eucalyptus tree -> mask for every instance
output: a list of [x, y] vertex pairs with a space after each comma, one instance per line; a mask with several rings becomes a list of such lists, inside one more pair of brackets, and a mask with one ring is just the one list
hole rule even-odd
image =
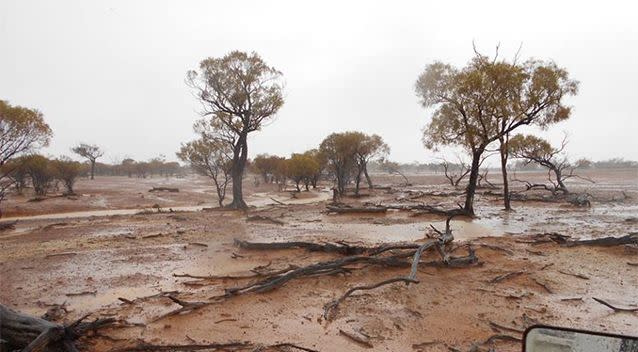
[[260, 130], [263, 126], [272, 121], [284, 102], [282, 73], [273, 67], [267, 65], [261, 57], [255, 52], [249, 53], [234, 51], [220, 58], [207, 58], [200, 62], [199, 69], [188, 71], [186, 82], [193, 89], [198, 100], [202, 106], [202, 115], [214, 122], [213, 126], [223, 129], [225, 133], [230, 133], [232, 140], [232, 167], [231, 174], [232, 178], [233, 200], [227, 207], [239, 209], [244, 209], [248, 207], [243, 199], [242, 184], [242, 178], [247, 163], [248, 149], [248, 134]]
[[356, 155], [358, 171], [356, 178], [356, 193], [358, 193], [361, 174], [365, 176], [369, 188], [373, 189], [373, 184], [368, 172], [367, 166], [370, 161], [375, 159], [380, 160], [389, 154], [390, 150], [389, 146], [383, 141], [382, 137], [376, 134], [368, 135], [357, 132], [360, 136], [356, 148]]
[[[568, 72], [554, 63], [535, 60], [529, 60], [523, 63], [501, 61], [476, 53], [473, 59], [464, 67], [460, 69], [441, 62], [437, 62], [427, 65], [424, 72], [419, 76], [415, 86], [416, 93], [423, 107], [434, 109], [431, 119], [424, 129], [423, 142], [428, 149], [434, 149], [443, 145], [455, 145], [463, 147], [470, 151], [472, 159], [463, 208], [465, 214], [474, 216], [474, 198], [478, 181], [481, 158], [489, 145], [505, 137], [522, 126], [529, 125], [545, 126], [569, 118], [571, 110], [564, 102], [564, 97], [576, 94], [578, 89], [578, 82], [569, 78]], [[505, 205], [509, 208], [509, 191], [505, 189]], [[503, 176], [505, 181], [508, 177], [504, 171]]]
[[347, 182], [351, 173], [356, 166], [356, 159], [357, 143], [361, 137], [355, 132], [344, 132], [342, 133], [333, 133], [328, 136], [321, 142], [319, 150], [326, 158], [329, 171], [334, 175], [337, 193], [341, 196], [345, 194]]
[[43, 115], [39, 110], [18, 106], [14, 106], [3, 100], [0, 100], [0, 202], [5, 198], [7, 189], [14, 183], [11, 177], [14, 167], [18, 167], [22, 163], [12, 162], [15, 158], [33, 151], [41, 147], [47, 146], [52, 136], [52, 130], [44, 120]]
[[177, 154], [178, 158], [189, 164], [191, 168], [200, 174], [210, 177], [213, 181], [217, 193], [219, 206], [223, 207], [227, 186], [230, 180], [230, 173], [232, 166], [232, 149], [230, 145], [222, 140], [203, 137], [183, 144]]
[[290, 158], [286, 160], [287, 165], [286, 169], [287, 175], [295, 183], [297, 191], [301, 191], [300, 182], [304, 184], [306, 191], [308, 191], [313, 178], [320, 170], [320, 165], [311, 155], [305, 154], [292, 154]]
[[72, 152], [88, 160], [90, 164], [90, 179], [93, 180], [95, 172], [96, 160], [104, 155], [104, 151], [100, 146], [83, 143], [81, 143], [71, 149]]

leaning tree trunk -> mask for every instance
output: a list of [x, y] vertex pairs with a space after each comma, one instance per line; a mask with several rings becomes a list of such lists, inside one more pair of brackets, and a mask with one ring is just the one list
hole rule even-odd
[[466, 215], [473, 216], [475, 215], [473, 207], [474, 198], [476, 191], [479, 173], [480, 161], [484, 148], [480, 148], [472, 153], [472, 161], [469, 180], [466, 189], [466, 197], [464, 207], [463, 209]]
[[373, 184], [371, 179], [368, 173], [367, 166], [366, 164], [363, 169], [365, 177], [368, 184], [369, 189], [373, 189]]
[[226, 207], [234, 209], [247, 209], [248, 207], [243, 198], [242, 180], [247, 158], [247, 134], [243, 134], [239, 139], [233, 150], [233, 165], [231, 170], [233, 195], [233, 201]]
[[552, 170], [555, 174], [558, 186], [556, 191], [559, 191], [566, 195], [567, 194], [569, 193], [568, 189], [564, 183], [561, 170], [560, 169], [556, 167], [552, 167]]
[[500, 156], [503, 184], [504, 207], [507, 211], [511, 210], [510, 197], [509, 190], [507, 169], [508, 151], [508, 141], [504, 138], [500, 138]]
[[359, 170], [355, 179], [355, 190], [354, 194], [358, 196], [359, 194], [360, 185], [362, 170]]

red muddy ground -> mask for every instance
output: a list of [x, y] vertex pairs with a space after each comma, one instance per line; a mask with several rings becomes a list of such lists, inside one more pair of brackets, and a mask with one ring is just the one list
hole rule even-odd
[[[107, 351], [143, 341], [156, 344], [185, 344], [236, 341], [249, 341], [258, 344], [292, 343], [319, 351], [362, 350], [466, 351], [496, 334], [520, 338], [520, 331], [535, 322], [627, 334], [637, 334], [638, 313], [616, 313], [591, 299], [596, 297], [629, 307], [638, 305], [638, 250], [630, 246], [565, 248], [553, 243], [525, 243], [539, 233], [554, 232], [579, 238], [625, 235], [638, 230], [638, 176], [635, 170], [588, 172], [595, 184], [578, 181], [569, 185], [574, 189], [592, 194], [592, 208], [577, 208], [566, 203], [514, 202], [515, 212], [504, 213], [496, 196], [478, 194], [478, 219], [451, 221], [456, 244], [473, 244], [482, 265], [459, 269], [424, 267], [418, 270], [419, 285], [394, 284], [354, 295], [343, 303], [332, 321], [322, 319], [323, 306], [352, 287], [406, 274], [409, 269], [370, 267], [347, 274], [293, 280], [277, 290], [230, 298], [185, 315], [154, 319], [179, 306], [164, 297], [146, 297], [169, 291], [184, 301], [202, 301], [249, 280], [232, 279], [202, 280], [172, 276], [176, 274], [207, 275], [240, 275], [261, 264], [280, 269], [290, 264], [301, 265], [334, 258], [340, 255], [311, 253], [300, 250], [254, 251], [239, 249], [232, 242], [236, 238], [258, 242], [302, 240], [320, 242], [341, 240], [369, 245], [392, 242], [423, 242], [433, 224], [441, 229], [444, 218], [433, 216], [412, 216], [407, 212], [389, 212], [384, 215], [337, 215], [324, 213], [329, 192], [316, 191], [294, 200], [271, 185], [255, 186], [247, 178], [248, 200], [258, 206], [247, 213], [208, 211], [64, 218], [22, 219], [14, 230], [0, 232], [0, 302], [28, 314], [41, 315], [55, 305], [64, 304], [69, 313], [59, 315], [59, 321], [69, 321], [91, 311], [94, 316], [113, 316], [131, 326], [103, 330], [104, 337], [85, 339], [80, 346], [87, 351]], [[142, 208], [158, 203], [164, 208], [215, 204], [212, 188], [201, 178], [144, 180], [105, 177], [78, 183], [78, 200], [55, 198], [35, 203], [20, 197], [8, 200], [5, 209], [15, 215], [51, 214], [72, 211]], [[367, 197], [344, 199], [348, 203], [400, 203], [409, 190], [453, 190], [440, 175], [411, 176], [414, 186], [384, 190], [366, 191]], [[427, 196], [413, 201], [452, 207], [462, 198]], [[518, 341], [498, 340], [480, 346], [482, 350], [494, 346], [499, 351], [521, 350]], [[149, 188], [159, 185], [181, 188], [179, 193], [147, 193]], [[283, 225], [245, 220], [252, 215], [264, 215], [282, 221]], [[373, 347], [369, 348], [343, 335], [340, 330], [366, 337]], [[375, 181], [380, 184], [399, 184], [400, 178], [377, 175]], [[522, 272], [497, 283], [489, 283], [497, 276], [512, 272]], [[542, 180], [544, 173], [517, 176]], [[296, 204], [276, 205], [269, 197]], [[438, 259], [434, 252], [427, 252], [426, 260]], [[136, 301], [133, 305], [121, 302], [118, 297]]]

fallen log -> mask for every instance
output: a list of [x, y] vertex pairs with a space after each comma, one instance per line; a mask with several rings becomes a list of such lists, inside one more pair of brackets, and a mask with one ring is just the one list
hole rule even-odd
[[592, 297], [593, 300], [612, 309], [615, 312], [638, 312], [638, 307], [621, 307], [610, 303], [602, 299], [594, 297]]
[[234, 239], [234, 244], [240, 248], [251, 250], [270, 250], [293, 249], [304, 249], [313, 252], [317, 252], [338, 253], [346, 255], [350, 255], [361, 254], [369, 251], [378, 249], [379, 247], [372, 248], [368, 247], [352, 245], [343, 242], [337, 243], [325, 243], [321, 244], [310, 242], [299, 241], [287, 242], [264, 242], [260, 243], [244, 241], [245, 240]]
[[362, 335], [353, 333], [354, 332], [349, 332], [342, 329], [340, 329], [339, 332], [342, 335], [359, 344], [367, 348], [373, 348], [373, 346], [370, 342], [368, 338]]
[[[367, 289], [371, 289], [395, 282], [417, 283], [416, 275], [418, 266], [423, 264], [420, 258], [425, 251], [431, 248], [436, 248], [442, 259], [443, 266], [455, 267], [473, 265], [478, 261], [473, 249], [469, 246], [469, 255], [464, 257], [452, 257], [447, 254], [444, 247], [453, 240], [449, 224], [452, 217], [447, 219], [445, 233], [434, 229], [439, 235], [437, 239], [432, 239], [422, 244], [407, 244], [379, 246], [371, 248], [355, 246], [354, 254], [339, 258], [315, 263], [304, 266], [295, 266], [269, 273], [264, 278], [239, 286], [226, 288], [223, 294], [211, 297], [207, 301], [197, 302], [189, 302], [183, 301], [173, 296], [168, 297], [182, 307], [156, 318], [156, 321], [168, 316], [188, 313], [209, 305], [219, 303], [234, 296], [252, 293], [264, 293], [281, 287], [292, 280], [350, 272], [354, 270], [360, 270], [369, 266], [394, 267], [411, 267], [409, 276], [387, 280], [380, 283], [351, 289], [343, 297], [327, 305], [324, 310], [326, 316], [335, 311], [339, 303], [356, 291]], [[277, 243], [253, 243], [235, 240], [236, 245], [249, 249], [273, 249], [302, 248], [343, 253], [352, 253], [352, 246], [342, 244], [325, 244], [321, 245], [305, 242]], [[380, 255], [389, 251], [390, 255]], [[256, 277], [261, 275], [258, 269]]]
[[515, 272], [510, 272], [497, 276], [494, 278], [488, 281], [488, 282], [493, 284], [496, 283], [506, 280], [513, 277], [521, 275], [527, 273], [524, 271], [513, 271]]
[[261, 221], [268, 222], [279, 225], [286, 225], [283, 221], [266, 216], [258, 215], [254, 215], [252, 216], [248, 216], [245, 221]]
[[17, 349], [23, 352], [48, 351], [78, 351], [73, 342], [89, 331], [95, 331], [100, 328], [110, 325], [116, 321], [111, 318], [103, 319], [97, 319], [92, 322], [83, 322], [88, 316], [84, 316], [71, 324], [66, 326], [59, 324], [40, 318], [31, 316], [17, 312], [1, 304], [0, 305], [0, 335], [6, 343], [7, 350], [13, 350]]
[[386, 207], [352, 207], [334, 206], [328, 205], [327, 208], [329, 212], [340, 214], [355, 213], [383, 213], [387, 212], [388, 208]]
[[280, 343], [272, 345], [265, 345], [244, 341], [242, 342], [214, 343], [200, 343], [184, 344], [180, 345], [176, 344], [164, 345], [151, 344], [146, 342], [140, 342], [135, 345], [113, 350], [110, 352], [136, 352], [179, 351], [254, 351], [289, 351], [296, 350], [308, 352], [317, 352], [319, 351], [291, 343]]
[[15, 225], [19, 222], [16, 220], [14, 221], [8, 221], [0, 222], [0, 231], [3, 231], [16, 228], [15, 227]]
[[[406, 286], [412, 283], [416, 284], [420, 282], [417, 278], [417, 272], [423, 252], [431, 248], [436, 248], [442, 259], [443, 265], [450, 265], [450, 260], [455, 258], [451, 258], [445, 251], [445, 246], [453, 241], [453, 236], [450, 226], [451, 216], [446, 221], [446, 227], [445, 232], [441, 232], [432, 225], [432, 229], [440, 236], [438, 238], [431, 240], [419, 246], [412, 255], [412, 261], [410, 265], [411, 269], [409, 275], [396, 277], [381, 281], [374, 284], [353, 287], [348, 290], [338, 298], [330, 302], [324, 306], [324, 311], [323, 315], [325, 320], [331, 320], [335, 315], [340, 304], [347, 298], [357, 291], [370, 290], [383, 286], [399, 282], [404, 282]], [[477, 259], [473, 250], [470, 246], [469, 249], [471, 259], [467, 260], [467, 263], [476, 263]], [[452, 265], [462, 265], [456, 262]]]
[[451, 209], [445, 209], [438, 207], [430, 205], [422, 204], [416, 204], [408, 205], [401, 204], [397, 205], [379, 205], [388, 209], [392, 209], [402, 211], [415, 211], [415, 216], [429, 214], [439, 215], [451, 217], [460, 216], [466, 216], [468, 215], [462, 207]]
[[579, 246], [583, 245], [596, 246], [600, 246], [605, 247], [623, 245], [634, 244], [638, 244], [638, 232], [636, 232], [620, 237], [614, 237], [612, 236], [595, 239], [587, 240], [567, 240], [563, 243], [560, 244], [567, 247]]
[[178, 188], [166, 187], [153, 187], [147, 192], [170, 192], [175, 193], [179, 192], [179, 190]]

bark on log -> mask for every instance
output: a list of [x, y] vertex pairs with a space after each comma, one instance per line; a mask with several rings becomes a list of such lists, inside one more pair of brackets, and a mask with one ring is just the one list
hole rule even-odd
[[281, 225], [286, 225], [283, 221], [266, 216], [258, 215], [254, 215], [252, 216], [248, 216], [245, 221], [257, 221], [270, 222], [274, 224]]
[[83, 335], [90, 330], [94, 331], [101, 327], [114, 323], [114, 319], [98, 319], [93, 322], [87, 323], [82, 322], [87, 316], [83, 317], [70, 325], [65, 326], [39, 318], [20, 313], [0, 304], [0, 335], [7, 343], [9, 349], [22, 349], [22, 352], [49, 351], [77, 351], [73, 341]]
[[175, 193], [179, 192], [179, 190], [178, 188], [166, 187], [153, 187], [147, 192], [160, 192], [164, 191], [167, 192], [171, 192]]
[[64, 333], [64, 327], [60, 325], [43, 319], [22, 314], [15, 311], [3, 305], [0, 305], [0, 336], [6, 341], [10, 348], [24, 349], [22, 351], [44, 351], [47, 346], [51, 343], [59, 340]]
[[331, 206], [327, 206], [328, 211], [340, 214], [355, 213], [383, 213], [387, 212], [388, 208], [386, 207], [345, 207]]
[[605, 247], [623, 245], [634, 244], [638, 244], [638, 233], [631, 233], [621, 237], [614, 237], [612, 236], [595, 239], [587, 240], [578, 240], [572, 241], [568, 240], [561, 244], [568, 247], [585, 245], [594, 246], [600, 246]]
[[15, 227], [15, 225], [19, 222], [16, 220], [14, 221], [8, 221], [0, 222], [0, 231], [3, 231], [16, 228]]
[[251, 250], [270, 250], [293, 249], [304, 249], [309, 251], [333, 253], [338, 253], [346, 255], [351, 255], [362, 254], [374, 248], [350, 245], [346, 243], [327, 243], [321, 244], [310, 242], [299, 241], [287, 242], [278, 242], [258, 243], [235, 239], [234, 244], [240, 248]]

